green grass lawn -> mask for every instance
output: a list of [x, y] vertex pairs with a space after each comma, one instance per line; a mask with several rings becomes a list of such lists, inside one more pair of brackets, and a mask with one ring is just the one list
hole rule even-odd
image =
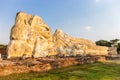
[[92, 64], [85, 64], [72, 66], [64, 68], [56, 69], [57, 70], [52, 70], [47, 72], [41, 73], [37, 72], [33, 72], [21, 74], [13, 74], [8, 76], [0, 77], [0, 80], [120, 80], [120, 64], [108, 63], [94, 63]]

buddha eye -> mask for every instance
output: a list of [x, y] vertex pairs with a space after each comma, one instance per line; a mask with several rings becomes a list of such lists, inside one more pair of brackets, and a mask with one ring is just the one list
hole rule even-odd
[[17, 51], [17, 49], [14, 49], [14, 51]]
[[26, 20], [25, 19], [24, 22], [26, 26], [27, 24]]
[[27, 22], [31, 25], [32, 21], [32, 18], [29, 18], [31, 19]]

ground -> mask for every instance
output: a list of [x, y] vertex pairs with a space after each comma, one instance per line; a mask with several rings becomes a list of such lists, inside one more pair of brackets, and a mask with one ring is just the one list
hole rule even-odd
[[111, 62], [113, 63], [109, 62], [104, 62], [106, 63], [97, 63], [85, 64], [81, 64], [67, 67], [63, 68], [56, 69], [45, 72], [39, 73], [41, 72], [32, 72], [28, 73], [16, 74], [12, 74], [8, 76], [0, 77], [0, 80], [120, 80], [120, 64], [118, 64]]

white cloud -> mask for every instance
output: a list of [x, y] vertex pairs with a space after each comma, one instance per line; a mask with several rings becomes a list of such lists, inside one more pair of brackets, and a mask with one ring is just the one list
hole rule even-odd
[[87, 31], [91, 31], [92, 27], [91, 26], [87, 26], [83, 28]]
[[95, 0], [96, 2], [97, 3], [101, 1], [102, 0]]
[[118, 1], [120, 0], [93, 0], [97, 3], [102, 2], [109, 3]]

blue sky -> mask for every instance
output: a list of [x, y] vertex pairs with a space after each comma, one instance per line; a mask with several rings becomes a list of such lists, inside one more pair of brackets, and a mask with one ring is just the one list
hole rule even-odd
[[75, 37], [84, 38], [94, 41], [101, 39], [110, 40], [116, 38], [120, 38], [120, 0], [0, 0], [0, 44], [5, 43], [3, 44], [7, 44], [9, 42], [10, 30], [14, 24], [15, 16], [18, 11], [22, 11], [31, 14], [41, 16], [43, 19], [49, 26], [52, 30], [53, 33], [54, 31], [54, 30], [58, 28], [61, 29], [68, 34]]

